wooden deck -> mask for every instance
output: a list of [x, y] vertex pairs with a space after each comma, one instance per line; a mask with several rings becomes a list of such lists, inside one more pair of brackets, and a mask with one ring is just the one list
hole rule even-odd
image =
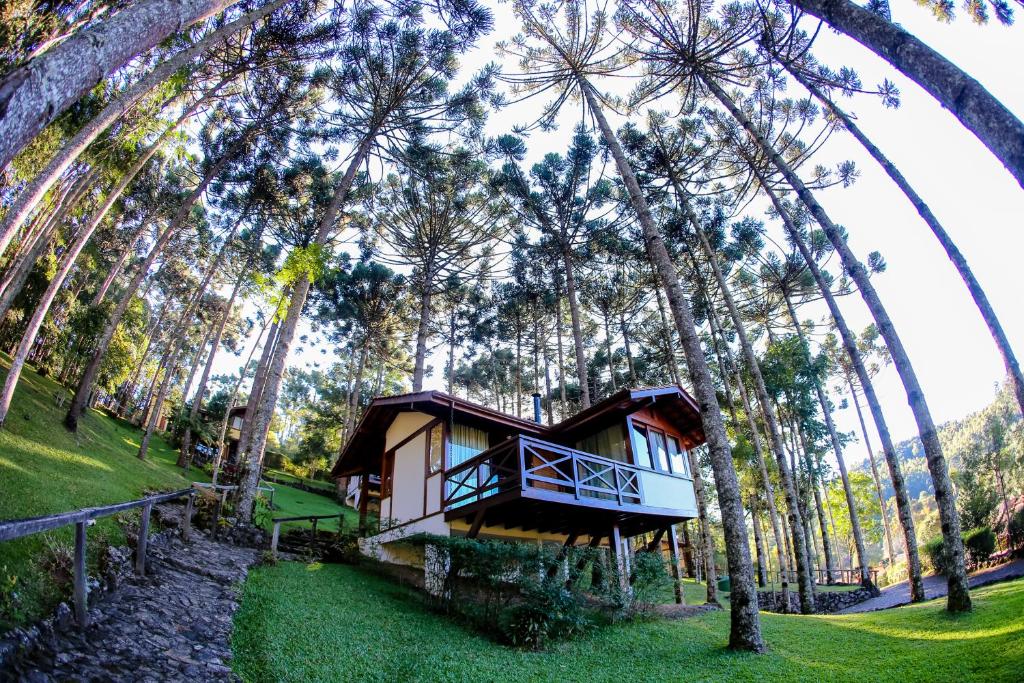
[[466, 520], [471, 526], [471, 536], [483, 526], [498, 526], [567, 534], [606, 535], [613, 525], [618, 525], [622, 534], [629, 536], [661, 529], [697, 515], [692, 481], [686, 477], [635, 466], [520, 434], [447, 471], [445, 477], [443, 506], [446, 521]]

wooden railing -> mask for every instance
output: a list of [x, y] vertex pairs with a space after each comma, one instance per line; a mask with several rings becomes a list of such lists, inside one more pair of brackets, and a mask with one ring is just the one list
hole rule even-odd
[[73, 566], [73, 603], [76, 620], [82, 628], [88, 626], [88, 592], [86, 566], [86, 529], [94, 520], [137, 508], [142, 508], [141, 522], [136, 549], [135, 572], [138, 576], [144, 576], [150, 519], [153, 505], [183, 497], [188, 497], [181, 528], [182, 537], [187, 540], [191, 531], [191, 518], [195, 489], [189, 488], [118, 504], [80, 509], [76, 511], [23, 519], [0, 521], [0, 542], [11, 540], [73, 524], [75, 525], [75, 542]]
[[[816, 585], [825, 585], [837, 584], [844, 585], [856, 585], [861, 583], [861, 568], [844, 568], [834, 569], [829, 572], [821, 568], [812, 570]], [[869, 567], [867, 571], [872, 584], [877, 585], [878, 568]], [[795, 585], [799, 579], [795, 571], [786, 571], [785, 575], [788, 583]], [[778, 579], [781, 584], [784, 572], [775, 572], [772, 577]], [[831, 581], [828, 579], [831, 574]]]
[[519, 435], [481, 453], [467, 461], [448, 470], [445, 475], [443, 508], [447, 510], [514, 489], [541, 488], [571, 495], [578, 500], [582, 498], [597, 498], [615, 502], [619, 505], [643, 505], [642, 468], [526, 436]]
[[282, 523], [300, 521], [310, 521], [312, 529], [311, 534], [315, 542], [317, 531], [318, 521], [322, 519], [338, 519], [338, 535], [342, 532], [344, 521], [344, 514], [337, 514], [335, 515], [317, 515], [274, 518], [272, 518], [273, 526], [271, 541], [271, 552], [273, 557], [277, 559], [277, 549], [280, 537], [280, 528]]

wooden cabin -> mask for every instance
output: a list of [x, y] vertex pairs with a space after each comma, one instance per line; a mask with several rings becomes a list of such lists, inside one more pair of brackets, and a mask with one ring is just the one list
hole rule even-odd
[[[618, 556], [627, 538], [650, 532], [660, 533], [698, 514], [687, 451], [705, 442], [696, 402], [678, 386], [635, 390], [625, 389], [555, 425], [540, 424], [539, 397], [535, 397], [535, 421], [519, 418], [434, 390], [373, 399], [332, 470], [333, 478], [358, 477], [366, 488], [361, 500], [367, 502], [370, 477], [379, 477], [380, 528], [359, 543], [364, 553], [389, 562], [422, 566], [422, 560], [400, 540], [422, 533], [570, 544], [608, 545]], [[366, 504], [360, 506], [361, 518], [365, 519]]]

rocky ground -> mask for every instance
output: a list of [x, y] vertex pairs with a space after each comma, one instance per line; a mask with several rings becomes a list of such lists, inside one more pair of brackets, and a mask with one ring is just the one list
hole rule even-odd
[[[0, 677], [26, 681], [210, 681], [235, 680], [229, 665], [232, 616], [237, 607], [238, 587], [259, 557], [260, 550], [211, 541], [206, 534], [194, 529], [190, 542], [182, 542], [175, 533], [157, 535], [149, 545], [147, 577], [129, 577], [115, 591], [97, 596], [90, 606], [90, 626], [83, 631], [70, 623], [42, 638], [35, 649], [16, 664], [15, 669]], [[180, 514], [180, 508], [162, 510], [164, 517]]]

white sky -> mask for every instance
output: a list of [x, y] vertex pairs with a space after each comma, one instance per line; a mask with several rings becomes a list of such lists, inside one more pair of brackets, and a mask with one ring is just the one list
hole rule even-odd
[[[886, 110], [874, 99], [843, 100], [844, 107], [856, 114], [861, 127], [906, 175], [959, 245], [988, 294], [1013, 345], [1024, 354], [1024, 317], [1019, 298], [1024, 292], [1018, 277], [1024, 245], [1024, 190], [976, 138], [922, 90], [865, 49], [847, 38], [822, 30], [814, 53], [827, 65], [854, 65], [867, 87], [887, 77], [900, 87], [902, 106], [897, 110]], [[833, 135], [821, 160], [854, 159], [862, 175], [852, 188], [827, 190], [819, 196], [833, 219], [848, 229], [852, 248], [863, 258], [871, 250], [881, 250], [889, 269], [874, 280], [914, 363], [937, 424], [985, 406], [1005, 372], [992, 341], [963, 284], [928, 229], [897, 188], [849, 136]], [[951, 25], [937, 23], [928, 11], [907, 0], [893, 2], [894, 19], [975, 77], [1019, 117], [1024, 118], [1024, 24], [1006, 28], [995, 23], [979, 28], [963, 17]], [[911, 437], [916, 431], [899, 378], [890, 366], [875, 381], [895, 440]], [[497, 31], [463, 62], [467, 70], [497, 58], [492, 44], [513, 34], [516, 24], [506, 3], [495, 6]], [[529, 138], [529, 164], [548, 151], [564, 151], [579, 112], [566, 110], [559, 130]], [[492, 115], [488, 130], [496, 135], [535, 118], [539, 102], [525, 102]], [[857, 295], [846, 297], [840, 303], [854, 329], [862, 329], [871, 319]], [[335, 360], [330, 349], [326, 357], [309, 348], [292, 355], [293, 366], [318, 361], [323, 369]], [[443, 347], [430, 358], [435, 375], [427, 378], [426, 388], [443, 388]], [[857, 429], [853, 408], [836, 413], [839, 428], [848, 432]], [[223, 354], [217, 361], [217, 372], [235, 372], [240, 359]], [[863, 453], [859, 446], [850, 446], [848, 459], [859, 462]]]

